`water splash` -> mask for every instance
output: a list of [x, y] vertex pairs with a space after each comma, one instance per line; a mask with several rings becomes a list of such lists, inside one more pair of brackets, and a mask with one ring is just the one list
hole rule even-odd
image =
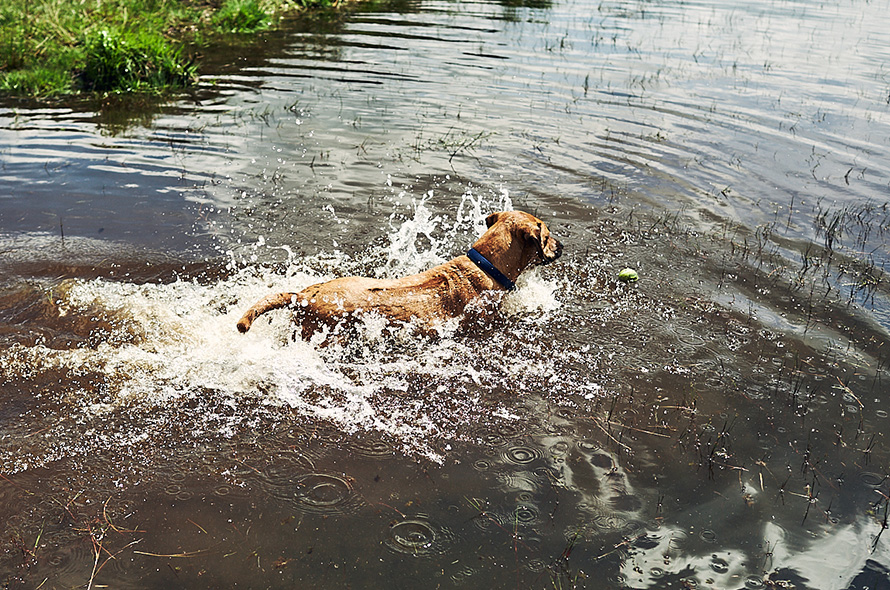
[[557, 296], [559, 286], [556, 281], [543, 278], [539, 267], [534, 267], [521, 275], [516, 283], [517, 289], [507, 294], [503, 300], [501, 311], [507, 315], [512, 316], [535, 313], [544, 314], [555, 311], [561, 306]]
[[[208, 418], [194, 428], [230, 437], [248, 419], [237, 410], [247, 403], [333, 423], [341, 432], [378, 432], [400, 441], [404, 451], [442, 460], [437, 448], [476, 418], [479, 392], [496, 390], [502, 384], [518, 392], [529, 388], [543, 375], [554, 375], [553, 359], [538, 358], [532, 336], [514, 338], [524, 330], [540, 330], [541, 320], [559, 309], [558, 284], [535, 270], [523, 276], [516, 291], [503, 299], [503, 315], [511, 319], [507, 332], [485, 342], [485, 335], [457, 336], [453, 324], [445, 324], [437, 338], [423, 338], [404, 330], [394, 335], [384, 320], [369, 314], [360, 327], [360, 340], [321, 348], [294, 338], [294, 329], [287, 311], [268, 313], [246, 335], [239, 334], [234, 326], [246, 307], [270, 292], [298, 290], [385, 257], [387, 274], [402, 275], [445, 258], [467, 234], [484, 228], [484, 210], [510, 208], [508, 193], [501, 193], [494, 207], [468, 190], [455, 218], [433, 213], [425, 198], [413, 203], [413, 216], [399, 223], [393, 219], [388, 243], [350, 258], [340, 253], [298, 257], [291, 249], [259, 241], [230, 256], [229, 275], [212, 281], [180, 280], [164, 284], [117, 281], [106, 278], [67, 280], [46, 290], [52, 301], [49, 323], [78, 317], [104, 323], [105, 333], [77, 346], [17, 345], [2, 352], [6, 375], [45, 372], [99, 376], [100, 388], [90, 379], [84, 386], [72, 384], [65, 398], [85, 421], [130, 408], [147, 412], [210, 396], [235, 410], [233, 415]], [[478, 350], [496, 346], [503, 362], [491, 363]], [[143, 438], [120, 435], [123, 444], [138, 444]], [[275, 262], [268, 266], [254, 261], [272, 258]], [[507, 413], [493, 410], [494, 419]]]
[[427, 200], [432, 196], [431, 192], [419, 201], [413, 201], [414, 216], [398, 224], [394, 215], [390, 217], [390, 225], [393, 231], [389, 235], [390, 242], [386, 250], [387, 256], [386, 265], [377, 271], [378, 276], [394, 277], [417, 273], [447, 260], [447, 254], [440, 251], [449, 245], [436, 238], [437, 231], [443, 222], [442, 217], [433, 214], [427, 206]]

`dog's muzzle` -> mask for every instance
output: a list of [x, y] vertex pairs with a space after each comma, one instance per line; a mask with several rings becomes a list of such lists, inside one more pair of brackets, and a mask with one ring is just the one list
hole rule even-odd
[[561, 257], [563, 251], [563, 247], [562, 243], [555, 239], [553, 239], [556, 245], [554, 253], [552, 256], [547, 256], [542, 250], [538, 252], [541, 258], [541, 264], [545, 265], [550, 263], [556, 260]]

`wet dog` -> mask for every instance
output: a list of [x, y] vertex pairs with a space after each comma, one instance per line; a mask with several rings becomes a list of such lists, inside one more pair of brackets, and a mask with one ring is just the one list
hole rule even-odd
[[326, 327], [334, 331], [339, 326], [359, 320], [365, 313], [376, 313], [392, 322], [412, 323], [430, 332], [447, 320], [461, 316], [469, 304], [488, 291], [513, 289], [515, 280], [529, 266], [536, 263], [548, 263], [560, 257], [563, 245], [552, 236], [545, 223], [533, 215], [520, 211], [492, 213], [486, 219], [487, 230], [466, 254], [421, 273], [399, 279], [377, 279], [358, 277], [347, 277], [313, 285], [297, 293], [286, 292], [269, 295], [254, 304], [237, 323], [238, 331], [246, 333], [257, 317], [271, 310], [288, 307], [293, 310], [295, 322], [302, 327], [302, 338], [306, 340]]

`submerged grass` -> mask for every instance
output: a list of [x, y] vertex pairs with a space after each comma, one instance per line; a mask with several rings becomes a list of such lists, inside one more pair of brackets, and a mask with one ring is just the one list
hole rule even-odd
[[0, 94], [38, 97], [85, 92], [111, 93], [157, 91], [186, 86], [196, 81], [197, 65], [185, 48], [207, 42], [210, 38], [223, 34], [249, 34], [269, 28], [282, 13], [317, 6], [332, 6], [336, 0], [80, 0], [31, 0], [27, 2], [0, 3]]

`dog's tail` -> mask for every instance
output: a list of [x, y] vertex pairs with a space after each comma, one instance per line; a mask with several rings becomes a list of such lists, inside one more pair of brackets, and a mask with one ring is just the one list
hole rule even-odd
[[296, 301], [297, 293], [284, 292], [270, 295], [269, 295], [260, 300], [247, 310], [237, 324], [238, 331], [245, 334], [250, 328], [255, 319], [259, 316], [268, 311], [285, 307], [292, 305]]

